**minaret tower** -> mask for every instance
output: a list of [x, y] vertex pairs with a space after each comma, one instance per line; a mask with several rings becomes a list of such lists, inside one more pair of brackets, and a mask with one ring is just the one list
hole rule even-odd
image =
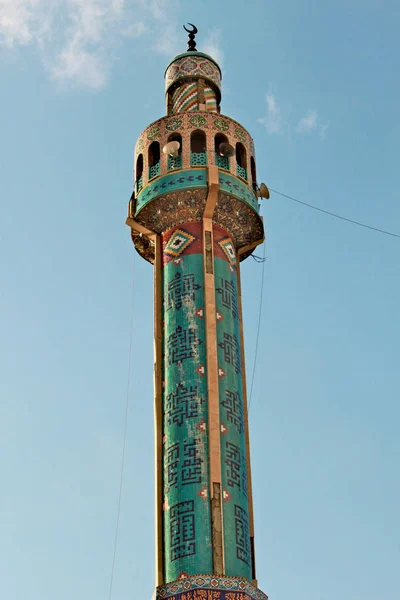
[[221, 88], [221, 71], [214, 58], [196, 50], [196, 28], [191, 26], [188, 51], [175, 57], [165, 70], [166, 115], [148, 126], [138, 139], [135, 150], [135, 182], [127, 221], [135, 248], [142, 257], [154, 265], [154, 292], [156, 512], [156, 582], [158, 600], [266, 600], [267, 596], [257, 588], [255, 565], [253, 513], [239, 265], [264, 239], [263, 223], [259, 213], [254, 145], [251, 136], [238, 122], [220, 114]]

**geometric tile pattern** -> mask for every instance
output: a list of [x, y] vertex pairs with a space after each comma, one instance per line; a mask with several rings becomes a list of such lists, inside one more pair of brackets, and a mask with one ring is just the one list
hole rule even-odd
[[213, 82], [220, 90], [221, 86], [221, 71], [215, 62], [208, 56], [199, 52], [192, 52], [188, 53], [185, 53], [175, 58], [167, 68], [165, 75], [165, 87], [167, 91], [172, 84], [178, 80], [186, 77], [201, 76]]
[[148, 185], [146, 189], [138, 196], [137, 200], [136, 213], [140, 210], [150, 201], [155, 199], [156, 197], [161, 196], [176, 190], [184, 190], [192, 188], [207, 187], [207, 178], [206, 169], [196, 169], [197, 172], [189, 171], [167, 174], [163, 178], [159, 178]]
[[168, 255], [176, 258], [184, 252], [196, 239], [196, 237], [182, 229], [176, 229], [170, 238], [165, 246], [164, 251]]
[[168, 192], [149, 203], [144, 207], [136, 217], [136, 220], [158, 234], [165, 233], [177, 226], [192, 222], [198, 222], [202, 220], [207, 192], [207, 187], [191, 189], [184, 189], [174, 192]]
[[[161, 178], [145, 188], [137, 200], [138, 209], [134, 215], [137, 221], [156, 233], [164, 233], [176, 226], [190, 222], [198, 222], [202, 220], [207, 192], [207, 181], [205, 169], [194, 169], [190, 171], [185, 171], [166, 177]], [[261, 238], [263, 234], [263, 225], [256, 211], [250, 207], [248, 203], [221, 190], [220, 191], [213, 217], [214, 226], [220, 226], [229, 233], [237, 249]], [[143, 237], [133, 241], [141, 255], [151, 262], [154, 260], [145, 252], [139, 246], [143, 245]], [[177, 185], [181, 186], [174, 191]]]
[[198, 110], [197, 85], [196, 83], [186, 83], [188, 84], [183, 84], [173, 93], [172, 98], [172, 113], [175, 114], [184, 111]]
[[254, 193], [250, 190], [248, 186], [242, 183], [235, 178], [227, 174], [219, 173], [219, 182], [221, 190], [226, 192], [233, 196], [239, 198], [251, 206], [254, 210], [259, 211], [257, 198]]
[[223, 513], [225, 552], [225, 575], [244, 577], [252, 580], [252, 562], [249, 527], [247, 464], [244, 424], [243, 390], [237, 280], [234, 246], [227, 233], [219, 227], [214, 227], [214, 264], [216, 299], [216, 310], [221, 317], [217, 320], [217, 347], [218, 365], [224, 376], [219, 378], [220, 419], [223, 426], [221, 433], [221, 462], [223, 497]]
[[238, 578], [234, 578], [203, 575], [194, 577], [184, 578], [178, 581], [158, 587], [156, 593], [156, 600], [268, 600], [268, 596], [248, 581]]
[[236, 255], [232, 240], [229, 236], [217, 242], [222, 250], [223, 250], [229, 261], [232, 265], [236, 265]]
[[[200, 221], [194, 221], [196, 222], [186, 223], [182, 226], [175, 227], [164, 233], [162, 237], [163, 241], [163, 264], [165, 265], [172, 261], [176, 264], [183, 261], [183, 255], [185, 256], [193, 254], [202, 256], [202, 225]], [[194, 275], [186, 274], [182, 276], [182, 281], [187, 289], [188, 281], [188, 277], [194, 277]]]
[[217, 101], [215, 92], [211, 88], [206, 86], [204, 92], [206, 108], [207, 111], [213, 112], [217, 112]]
[[262, 238], [263, 234], [263, 225], [256, 211], [250, 209], [246, 203], [239, 199], [220, 190], [217, 204], [214, 212], [213, 219], [214, 225], [223, 227], [231, 237], [236, 248], [240, 248], [254, 241]]
[[202, 239], [202, 223], [188, 223], [163, 235], [163, 251], [164, 265], [162, 270], [163, 306], [163, 445], [164, 567], [165, 581], [175, 581], [182, 572], [194, 576], [200, 572], [212, 572], [211, 532], [211, 518], [209, 496], [207, 382], [206, 366], [205, 321], [201, 317], [204, 304], [204, 285]]

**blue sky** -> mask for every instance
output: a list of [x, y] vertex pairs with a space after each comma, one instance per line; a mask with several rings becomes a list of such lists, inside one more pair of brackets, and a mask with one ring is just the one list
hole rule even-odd
[[[84, 600], [108, 598], [117, 505], [127, 382], [130, 314], [133, 282], [133, 343], [128, 430], [120, 528], [112, 600], [151, 598], [154, 587], [152, 348], [152, 268], [135, 255], [124, 220], [133, 184], [133, 148], [140, 131], [164, 113], [163, 72], [171, 57], [186, 49], [185, 21], [199, 27], [198, 48], [216, 56], [224, 69], [222, 112], [241, 122], [255, 137], [259, 178], [274, 189], [368, 224], [400, 233], [398, 170], [400, 129], [398, 72], [400, 8], [398, 1], [231, 1], [187, 3], [182, 0], [1, 0], [0, 5], [0, 152], [2, 216], [0, 235], [1, 482], [0, 597], [9, 600]], [[259, 351], [250, 415], [256, 530], [257, 569], [260, 587], [274, 600], [397, 600], [400, 563], [399, 470], [400, 240], [332, 219], [274, 194], [262, 207], [267, 229], [264, 300]], [[253, 366], [262, 267], [250, 259], [242, 266], [248, 380]]]

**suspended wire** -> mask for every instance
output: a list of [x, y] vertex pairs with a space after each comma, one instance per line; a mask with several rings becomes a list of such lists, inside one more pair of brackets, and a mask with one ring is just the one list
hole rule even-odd
[[256, 255], [252, 254], [253, 255], [249, 255], [256, 261], [254, 262], [261, 263], [262, 263], [266, 261], [266, 258], [260, 257]]
[[365, 228], [387, 235], [398, 238], [400, 238], [400, 234], [398, 234], [365, 224], [358, 221], [347, 218], [335, 213], [325, 210], [314, 205], [310, 204], [288, 195], [273, 189], [269, 188], [270, 191], [293, 201], [328, 215], [332, 216], [341, 220], [346, 221], [359, 226]]
[[122, 450], [119, 489], [116, 527], [115, 532], [112, 564], [110, 581], [109, 596], [109, 600], [111, 600], [113, 588], [114, 573], [119, 531], [123, 482], [125, 462], [126, 443], [129, 406], [129, 397], [131, 374], [131, 361], [132, 351], [133, 329], [133, 318], [134, 296], [134, 281], [135, 261], [133, 262], [132, 285], [131, 310], [130, 325], [129, 351], [128, 356], [128, 370], [127, 385], [125, 405], [124, 426]]
[[263, 305], [264, 287], [266, 254], [266, 245], [264, 240], [263, 247], [263, 258], [258, 262], [262, 262], [261, 286], [260, 291], [260, 300], [259, 309], [257, 330], [255, 347], [254, 358], [250, 391], [248, 407], [248, 413], [250, 412], [255, 376], [257, 361], [259, 341], [261, 325], [262, 309]]

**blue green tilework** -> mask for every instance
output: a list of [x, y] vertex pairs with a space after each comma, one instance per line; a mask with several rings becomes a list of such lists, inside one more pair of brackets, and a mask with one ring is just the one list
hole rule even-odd
[[252, 208], [259, 214], [259, 209], [258, 202], [257, 198], [254, 193], [250, 190], [248, 186], [242, 183], [236, 178], [224, 173], [219, 172], [219, 182], [221, 191], [223, 191], [242, 200]]
[[216, 310], [219, 315], [217, 321], [217, 331], [221, 433], [221, 463], [223, 494], [223, 508], [225, 571], [226, 576], [245, 577], [251, 580], [252, 573], [249, 526], [248, 503], [247, 467], [243, 409], [241, 350], [237, 282], [236, 270], [225, 260], [215, 256], [215, 269]]
[[171, 582], [178, 578], [182, 571], [190, 575], [212, 572], [211, 523], [209, 492], [208, 443], [205, 327], [203, 311], [204, 295], [203, 254], [186, 254], [164, 266], [163, 272], [164, 362], [164, 387], [163, 404], [164, 438], [163, 457], [165, 582]]
[[160, 196], [173, 191], [185, 189], [207, 187], [207, 173], [206, 169], [189, 170], [179, 171], [158, 178], [153, 182], [149, 183], [146, 187], [141, 190], [137, 197], [136, 215], [149, 202]]

